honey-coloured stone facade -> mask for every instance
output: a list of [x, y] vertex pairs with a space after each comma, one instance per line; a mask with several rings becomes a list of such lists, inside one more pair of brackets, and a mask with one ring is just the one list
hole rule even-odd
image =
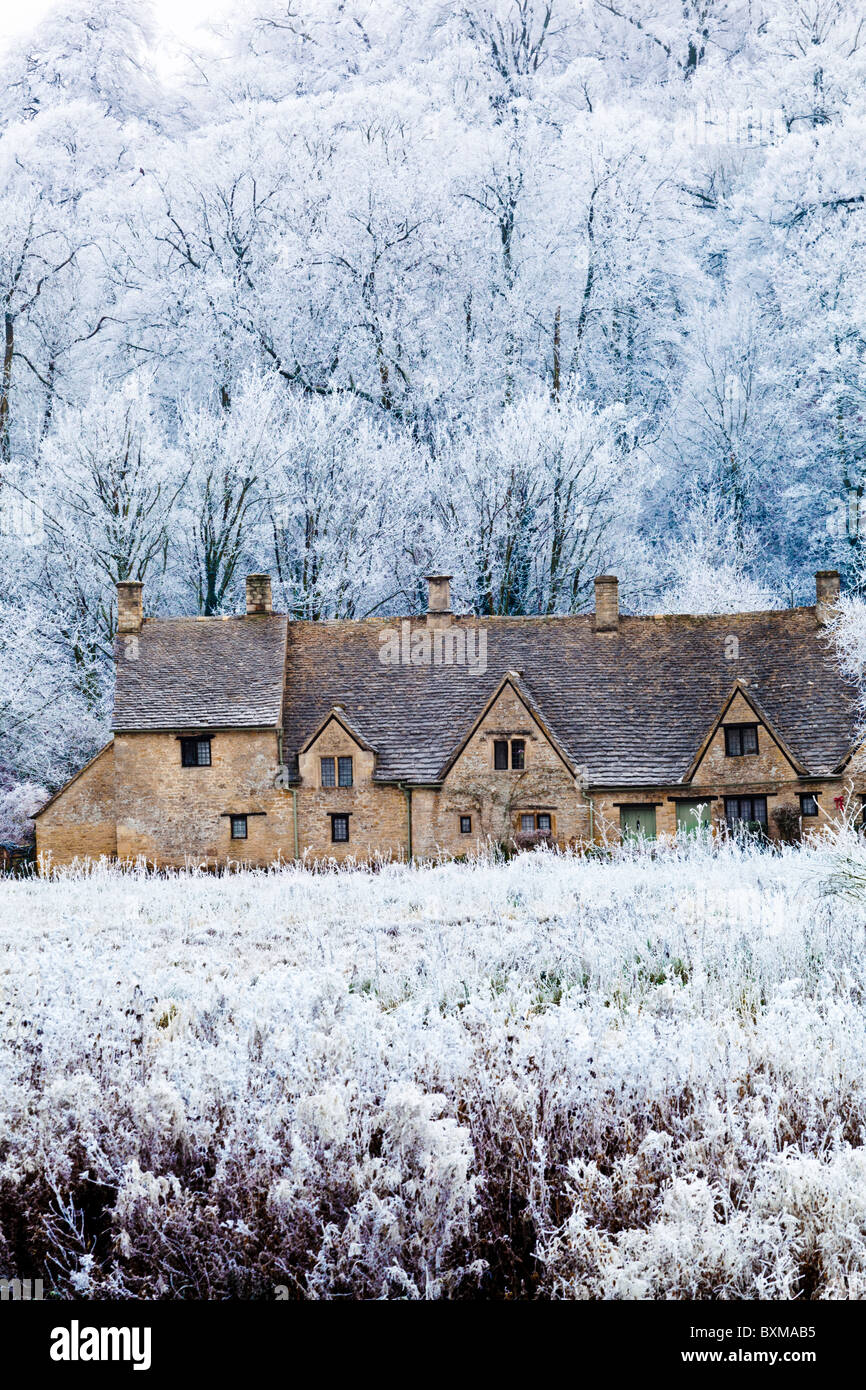
[[37, 822], [37, 850], [42, 856], [47, 851], [54, 865], [63, 866], [85, 859], [115, 858], [117, 854], [114, 748], [113, 743], [108, 745], [93, 759], [53, 798], [43, 807]]
[[[490, 842], [511, 843], [521, 832], [522, 816], [542, 813], [551, 817], [551, 842], [563, 847], [575, 844], [588, 836], [588, 807], [580, 783], [551, 742], [522, 698], [511, 684], [504, 685], [446, 775], [439, 791], [425, 798], [418, 796], [414, 852], [427, 856], [473, 852]], [[524, 744], [524, 768], [497, 770], [494, 764], [494, 745], [498, 741], [510, 744], [516, 739]], [[468, 834], [461, 831], [460, 820], [469, 816], [471, 829]]]

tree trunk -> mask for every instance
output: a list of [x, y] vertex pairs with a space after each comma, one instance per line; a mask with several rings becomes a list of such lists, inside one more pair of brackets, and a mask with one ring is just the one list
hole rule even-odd
[[0, 459], [7, 463], [11, 456], [11, 448], [9, 424], [11, 381], [14, 352], [14, 316], [7, 310], [5, 314], [5, 336], [2, 378], [0, 386]]

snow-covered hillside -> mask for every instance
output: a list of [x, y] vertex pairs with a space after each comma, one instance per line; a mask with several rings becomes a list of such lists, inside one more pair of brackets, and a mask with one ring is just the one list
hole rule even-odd
[[26, 1264], [66, 1295], [174, 1297], [334, 1297], [846, 1298], [866, 1296], [866, 962], [858, 874], [866, 880], [866, 854], [854, 841], [779, 855], [725, 845], [598, 861], [529, 853], [506, 863], [312, 873], [304, 870], [162, 879], [104, 869], [55, 881], [3, 881], [0, 891], [0, 1275]]

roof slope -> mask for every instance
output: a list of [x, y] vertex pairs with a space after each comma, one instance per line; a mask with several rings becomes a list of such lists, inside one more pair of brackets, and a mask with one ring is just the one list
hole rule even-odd
[[116, 731], [225, 728], [276, 727], [280, 726], [288, 619], [283, 614], [254, 617], [147, 619], [133, 645], [128, 637], [118, 637], [115, 646], [117, 673], [113, 727]]
[[[572, 762], [586, 768], [593, 784], [668, 783], [681, 780], [737, 679], [753, 693], [799, 760], [813, 774], [829, 773], [845, 755], [855, 735], [853, 688], [838, 674], [825, 633], [811, 607], [741, 615], [622, 617], [617, 633], [595, 634], [591, 616], [459, 619], [458, 626], [483, 628], [487, 635], [487, 669], [482, 676], [467, 666], [391, 666], [379, 662], [380, 634], [399, 625], [399, 620], [292, 622], [288, 627], [284, 724], [286, 753], [299, 749], [334, 705], [341, 705], [353, 724], [378, 751], [377, 778], [434, 781], [507, 671], [515, 669]], [[726, 660], [726, 641], [733, 635], [739, 640], [739, 659]]]

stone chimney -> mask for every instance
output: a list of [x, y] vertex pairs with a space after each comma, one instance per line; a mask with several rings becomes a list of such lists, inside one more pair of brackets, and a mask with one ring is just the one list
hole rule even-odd
[[614, 575], [602, 575], [595, 578], [595, 607], [594, 630], [598, 632], [614, 632], [618, 630], [619, 612], [618, 579]]
[[246, 583], [246, 612], [248, 616], [272, 614], [272, 590], [271, 577], [266, 574], [252, 574], [247, 576]]
[[823, 570], [816, 573], [816, 616], [819, 623], [824, 626], [831, 621], [835, 615], [835, 608], [840, 595], [840, 579], [839, 572], [835, 570]]
[[141, 632], [143, 618], [143, 605], [142, 598], [143, 584], [139, 581], [122, 581], [117, 583], [118, 625], [118, 634], [132, 634]]
[[427, 575], [428, 589], [427, 625], [431, 627], [449, 627], [452, 617], [450, 590], [450, 575], [440, 574]]

